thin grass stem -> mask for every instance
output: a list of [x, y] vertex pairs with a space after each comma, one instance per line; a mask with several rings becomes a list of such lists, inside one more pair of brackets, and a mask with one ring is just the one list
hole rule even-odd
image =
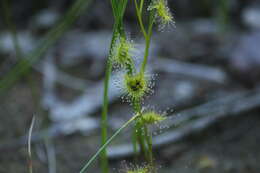
[[[111, 0], [111, 4], [115, 18], [115, 23], [113, 27], [113, 32], [111, 41], [110, 46], [109, 54], [107, 62], [105, 75], [104, 88], [103, 103], [101, 119], [101, 144], [104, 145], [107, 139], [107, 124], [108, 102], [108, 97], [109, 85], [110, 77], [112, 70], [111, 55], [112, 57], [113, 52], [113, 48], [116, 42], [117, 37], [119, 33], [124, 35], [124, 30], [122, 29], [123, 21], [122, 21], [128, 0], [124, 0], [122, 3], [117, 6], [117, 3], [113, 0]], [[104, 149], [101, 153], [100, 160], [101, 158], [101, 168], [103, 173], [107, 173], [109, 172], [107, 154], [106, 148], [104, 148]]]
[[87, 169], [93, 162], [104, 149], [111, 143], [116, 136], [120, 134], [120, 132], [124, 129], [132, 122], [141, 115], [138, 114], [134, 116], [130, 119], [124, 124], [109, 138], [98, 150], [91, 158], [83, 167], [80, 171], [79, 173], [84, 173]]
[[[107, 139], [107, 122], [108, 104], [108, 94], [110, 77], [112, 70], [112, 65], [110, 61], [110, 57], [112, 56], [112, 50], [116, 40], [117, 35], [117, 31], [118, 23], [116, 22], [114, 26], [113, 31], [112, 39], [111, 41], [109, 54], [107, 62], [105, 75], [104, 86], [103, 105], [102, 109], [101, 122], [101, 144], [104, 145]], [[101, 168], [103, 173], [107, 173], [108, 171], [108, 163], [106, 149], [104, 149], [101, 154]]]

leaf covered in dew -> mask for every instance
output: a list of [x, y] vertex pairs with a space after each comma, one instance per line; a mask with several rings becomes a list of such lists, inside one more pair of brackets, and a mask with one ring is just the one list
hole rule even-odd
[[156, 124], [166, 119], [166, 117], [162, 114], [160, 114], [154, 111], [147, 111], [143, 113], [141, 117], [137, 120], [139, 124], [143, 125], [147, 125]]
[[[129, 66], [133, 66], [133, 55], [134, 47], [133, 43], [126, 38], [121, 36], [120, 35], [117, 39], [115, 44], [112, 49], [112, 55], [110, 58], [110, 60], [115, 67], [122, 68]], [[134, 67], [129, 67], [132, 68]]]
[[155, 16], [159, 24], [159, 28], [162, 30], [163, 29], [168, 25], [174, 24], [173, 16], [168, 6], [167, 0], [152, 0], [152, 1], [148, 8], [148, 11], [150, 11], [154, 10], [155, 12]]

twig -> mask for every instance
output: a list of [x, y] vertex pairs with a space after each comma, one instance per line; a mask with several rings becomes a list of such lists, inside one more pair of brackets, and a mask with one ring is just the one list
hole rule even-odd
[[169, 73], [173, 73], [179, 76], [179, 75], [194, 78], [197, 80], [202, 80], [207, 82], [211, 82], [217, 84], [226, 85], [229, 80], [228, 77], [225, 72], [220, 69], [221, 68], [212, 67], [204, 65], [193, 64], [185, 62], [181, 62], [181, 61], [163, 58], [159, 58], [158, 60], [157, 58], [153, 66], [154, 70], [161, 71]]
[[29, 129], [28, 136], [28, 142], [27, 140], [28, 144], [27, 142], [28, 148], [28, 157], [29, 161], [28, 165], [29, 169], [29, 173], [33, 173], [32, 157], [31, 150], [31, 142], [32, 132], [35, 121], [35, 116], [33, 116], [31, 124]]

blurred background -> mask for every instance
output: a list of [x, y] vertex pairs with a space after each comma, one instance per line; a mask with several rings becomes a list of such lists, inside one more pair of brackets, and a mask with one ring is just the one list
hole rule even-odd
[[[260, 173], [260, 90], [259, 86], [260, 76], [260, 2], [256, 0], [247, 1], [243, 0], [167, 0], [176, 21], [177, 26], [160, 33], [156, 27], [152, 39], [151, 54], [149, 64], [149, 73], [156, 74], [154, 94], [145, 99], [145, 106], [167, 112], [168, 120], [160, 125], [152, 128], [154, 135], [154, 152], [160, 173], [198, 173], [202, 172], [219, 173]], [[32, 139], [32, 152], [34, 172], [40, 173], [47, 172], [53, 173], [58, 172], [66, 173], [77, 172], [100, 146], [100, 129], [99, 122], [102, 104], [103, 81], [106, 61], [112, 31], [113, 19], [109, 1], [73, 0], [48, 0], [42, 1], [26, 0], [1, 0], [0, 39], [0, 173], [15, 172], [23, 173], [28, 172], [28, 160], [26, 144], [27, 135], [33, 115], [36, 119]], [[128, 103], [122, 103], [119, 90], [112, 84], [118, 80], [118, 74], [114, 71], [110, 87], [109, 136], [132, 116], [133, 112]], [[110, 146], [108, 152], [112, 172], [118, 172], [126, 166], [123, 160], [132, 163], [131, 128], [127, 128]], [[133, 39], [141, 54], [144, 44], [136, 18], [132, 1], [130, 0], [125, 17], [125, 24], [128, 35]], [[89, 171], [100, 172], [98, 162], [94, 163]]]

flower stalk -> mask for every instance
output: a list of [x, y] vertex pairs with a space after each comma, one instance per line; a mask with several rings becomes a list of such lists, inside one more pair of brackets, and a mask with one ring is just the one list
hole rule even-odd
[[[112, 38], [110, 46], [109, 54], [106, 67], [105, 78], [104, 83], [103, 104], [101, 118], [101, 144], [103, 145], [106, 143], [107, 139], [107, 123], [108, 103], [108, 94], [110, 77], [112, 70], [112, 65], [110, 61], [110, 59], [113, 54], [113, 48], [116, 42], [117, 37], [119, 33], [123, 33], [124, 31], [122, 26], [123, 22], [122, 22], [127, 3], [128, 0], [123, 0], [119, 2], [122, 2], [118, 4], [115, 0], [111, 0], [111, 5], [113, 10], [113, 14], [115, 19], [115, 23], [113, 27], [113, 31]], [[107, 173], [109, 172], [108, 163], [107, 152], [105, 146], [104, 149], [100, 151], [101, 153], [100, 159], [101, 161], [101, 168], [103, 173]]]

